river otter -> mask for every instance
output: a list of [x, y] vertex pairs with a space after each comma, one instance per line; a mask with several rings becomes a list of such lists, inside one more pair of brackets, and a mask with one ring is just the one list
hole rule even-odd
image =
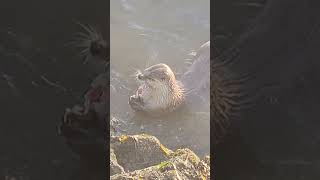
[[146, 69], [142, 72], [138, 72], [136, 78], [142, 82], [142, 85], [138, 89], [134, 95], [130, 96], [129, 101], [130, 106], [135, 110], [148, 112], [149, 113], [155, 114], [167, 112], [171, 112], [177, 109], [184, 101], [185, 97], [183, 88], [181, 83], [176, 79], [175, 75], [169, 66], [161, 63], [152, 66]]
[[[230, 119], [239, 110], [242, 105], [240, 96], [242, 92], [240, 87], [246, 78], [239, 77], [235, 79], [231, 76], [229, 72], [225, 71], [227, 62], [218, 57], [215, 62], [210, 56], [210, 40], [199, 48], [192, 64], [184, 74], [180, 78], [176, 76], [169, 66], [165, 64], [157, 64], [150, 67], [141, 72], [137, 73], [136, 77], [142, 84], [135, 93], [129, 99], [129, 104], [133, 110], [145, 112], [151, 115], [156, 116], [167, 114], [177, 110], [184, 104], [196, 111], [208, 111], [211, 106], [210, 112], [211, 120], [210, 124], [212, 129], [214, 142], [218, 143], [220, 139], [224, 136], [229, 125]], [[109, 78], [109, 73], [105, 72], [96, 79], [85, 95], [84, 114], [90, 111], [94, 111], [100, 119], [98, 122], [105, 123], [105, 118], [108, 112], [107, 106], [109, 100], [106, 95], [110, 93], [108, 85]], [[89, 45], [87, 57], [96, 57], [102, 61], [106, 58], [100, 52], [104, 51], [101, 49], [96, 50], [95, 48], [106, 48], [105, 44], [101, 43], [101, 38], [91, 38], [83, 44]], [[89, 39], [91, 36], [87, 36]]]
[[210, 41], [201, 46], [194, 62], [190, 67], [187, 72], [182, 75], [181, 80], [177, 80], [175, 75], [168, 65], [161, 63], [149, 67], [142, 72], [138, 72], [136, 78], [143, 83], [138, 89], [134, 95], [130, 96], [129, 101], [131, 108], [137, 111], [142, 111], [154, 115], [173, 112], [186, 102], [186, 98], [190, 99], [192, 95], [197, 95], [198, 99], [200, 97], [209, 99], [209, 90], [210, 76], [209, 72], [210, 62]]
[[232, 74], [228, 69], [229, 62], [220, 57], [216, 57], [214, 62], [212, 53], [210, 57], [210, 40], [199, 48], [192, 64], [184, 74], [178, 80], [168, 65], [162, 64], [157, 64], [150, 67], [141, 72], [137, 72], [137, 79], [143, 82], [134, 95], [130, 96], [129, 103], [132, 109], [154, 115], [158, 115], [171, 112], [177, 110], [180, 106], [184, 104], [196, 111], [210, 111], [212, 135], [213, 142], [216, 144], [220, 142], [227, 132], [230, 122], [233, 117], [238, 116], [240, 112], [254, 102], [255, 98], [248, 92], [244, 88], [244, 84], [252, 77], [251, 73], [240, 76]]

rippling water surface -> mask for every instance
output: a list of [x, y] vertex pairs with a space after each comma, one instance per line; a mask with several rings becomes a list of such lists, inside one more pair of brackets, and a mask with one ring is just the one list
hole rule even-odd
[[169, 65], [178, 76], [188, 68], [188, 62], [192, 61], [192, 53], [196, 51], [201, 45], [210, 39], [210, 0], [204, 0], [193, 1], [189, 0], [177, 0], [173, 1], [165, 0], [111, 0], [111, 36], [111, 43], [111, 115], [123, 121], [123, 129], [129, 134], [146, 133], [157, 136], [163, 144], [173, 149], [181, 147], [187, 147], [193, 150], [200, 155], [208, 154], [210, 149], [209, 140], [209, 112], [189, 110], [184, 110], [159, 118], [153, 118], [145, 116], [137, 116], [130, 108], [128, 104], [129, 96], [133, 94], [138, 86], [134, 76], [137, 69], [142, 70], [151, 65], [159, 63], [165, 63]]

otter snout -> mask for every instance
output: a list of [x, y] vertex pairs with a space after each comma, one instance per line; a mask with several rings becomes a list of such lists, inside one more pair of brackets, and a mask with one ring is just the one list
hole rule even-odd
[[150, 67], [141, 72], [139, 70], [136, 76], [137, 79], [143, 81], [142, 86], [141, 84], [135, 94], [129, 98], [129, 103], [132, 109], [137, 110], [155, 113], [164, 113], [175, 110], [177, 108], [183, 103], [184, 99], [183, 89], [175, 78], [175, 76], [169, 66], [161, 63], [162, 64], [157, 64]]
[[139, 80], [143, 80], [152, 79], [150, 75], [150, 72], [145, 71], [142, 75], [142, 72], [140, 75], [139, 73], [137, 77]]
[[143, 74], [139, 74], [138, 77], [139, 80], [144, 80], [145, 76]]
[[92, 41], [89, 48], [90, 52], [93, 56], [98, 56], [103, 58], [107, 57], [106, 52], [107, 54], [107, 46], [105, 42], [100, 40], [94, 40], [96, 41]]

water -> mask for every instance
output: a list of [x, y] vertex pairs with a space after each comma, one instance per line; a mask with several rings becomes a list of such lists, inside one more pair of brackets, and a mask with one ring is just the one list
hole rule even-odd
[[[229, 135], [215, 150], [215, 170], [217, 179], [315, 179], [319, 179], [319, 134], [318, 108], [319, 104], [318, 97], [319, 91], [317, 75], [318, 69], [318, 52], [317, 48], [319, 31], [315, 32], [309, 42], [299, 41], [311, 32], [315, 22], [306, 20], [320, 18], [315, 8], [299, 1], [267, 1], [267, 9], [250, 8], [254, 11], [262, 13], [263, 20], [250, 35], [240, 37], [245, 39], [241, 45], [242, 58], [237, 58], [238, 62], [245, 61], [244, 65], [249, 66], [251, 62], [262, 62], [263, 57], [271, 66], [260, 67], [267, 72], [259, 75], [257, 80], [263, 82], [279, 80], [277, 89], [267, 91], [265, 100], [260, 101], [239, 120], [232, 121], [233, 127]], [[216, 15], [214, 21], [216, 25], [214, 35], [218, 33], [218, 27], [224, 27], [223, 35], [231, 32], [237, 39], [240, 33], [236, 28], [248, 21], [250, 16], [255, 17], [258, 13], [250, 14], [249, 5], [244, 8], [234, 6], [230, 1], [221, 0], [215, 3], [213, 11]], [[277, 44], [285, 44], [284, 49], [280, 48], [273, 43], [269, 44], [265, 42], [277, 42]], [[235, 45], [227, 41], [227, 47]], [[263, 47], [263, 51], [259, 51], [259, 47]], [[297, 51], [297, 47], [304, 47]], [[223, 8], [222, 3], [226, 3]], [[276, 77], [271, 76], [276, 73]]]
[[[82, 64], [83, 60], [76, 55], [80, 49], [63, 46], [73, 38], [74, 33], [83, 30], [75, 23], [75, 19], [82, 23], [96, 25], [98, 29], [104, 32], [106, 26], [105, 22], [107, 15], [106, 7], [108, 2], [96, 1], [89, 1], [85, 2], [75, 1], [62, 2], [47, 0], [33, 0], [28, 2], [16, 1], [2, 1], [0, 9], [0, 97], [1, 101], [0, 110], [1, 117], [0, 128], [0, 139], [1, 143], [0, 154], [0, 179], [4, 179], [5, 176], [17, 179], [68, 179], [77, 165], [72, 153], [61, 137], [57, 135], [56, 127], [61, 120], [65, 108], [80, 102], [80, 98], [94, 76], [87, 66]], [[64, 89], [70, 90], [67, 94]]]
[[122, 0], [111, 0], [110, 39], [111, 47], [110, 51], [111, 63], [111, 115], [124, 122], [124, 128], [128, 134], [148, 133], [157, 137], [166, 146], [173, 149], [184, 147], [190, 148], [201, 156], [209, 153], [210, 149], [209, 120], [209, 112], [196, 112], [192, 109], [179, 111], [168, 116], [164, 116], [160, 118], [154, 118], [138, 115], [129, 107], [128, 102], [129, 96], [135, 93], [138, 85], [133, 75], [134, 75], [137, 69], [142, 70], [151, 65], [159, 63], [165, 63], [169, 65], [178, 76], [188, 68], [187, 62], [194, 56], [190, 55], [197, 50], [201, 45], [210, 39], [210, 0], [204, 0], [195, 1], [187, 0], [180, 1], [156, 0], [134, 0], [130, 1]]

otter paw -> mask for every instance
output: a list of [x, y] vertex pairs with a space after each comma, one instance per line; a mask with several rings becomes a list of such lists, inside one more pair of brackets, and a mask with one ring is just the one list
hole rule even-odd
[[132, 109], [137, 110], [142, 110], [143, 108], [143, 102], [141, 96], [133, 95], [131, 97], [130, 95], [129, 101], [129, 105], [130, 105]]

